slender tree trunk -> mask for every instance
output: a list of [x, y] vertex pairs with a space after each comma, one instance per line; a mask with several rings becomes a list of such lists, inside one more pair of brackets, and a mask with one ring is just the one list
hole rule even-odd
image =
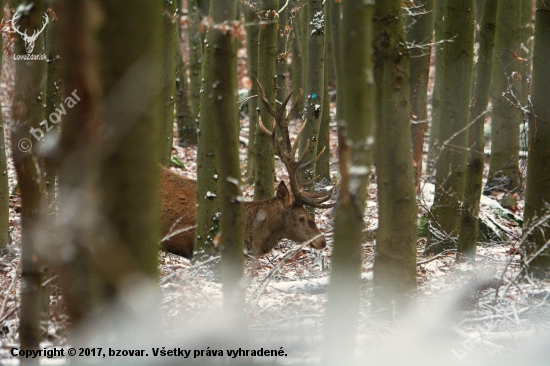
[[[324, 73], [326, 52], [325, 54], [326, 12], [325, 2], [320, 2], [316, 0], [307, 0], [308, 28], [307, 36], [308, 40], [307, 46], [308, 50], [306, 81], [306, 86], [304, 114], [304, 123], [306, 123], [300, 143], [299, 148], [301, 154], [305, 151], [306, 156], [305, 161], [309, 161], [314, 159], [316, 155], [319, 138], [319, 131], [323, 112], [324, 94]], [[312, 179], [316, 176], [316, 163], [309, 168], [302, 170], [300, 173], [302, 181], [306, 182]], [[313, 184], [306, 189], [311, 190], [315, 189]], [[328, 155], [328, 150], [324, 152]]]
[[373, 2], [349, 2], [342, 3], [343, 17], [341, 32], [341, 43], [344, 48], [356, 50], [340, 62], [344, 68], [341, 73], [341, 96], [346, 101], [343, 113], [343, 125], [339, 135], [339, 149], [342, 184], [335, 215], [334, 246], [332, 260], [331, 279], [328, 291], [329, 300], [327, 304], [326, 319], [324, 326], [324, 344], [322, 358], [323, 364], [329, 365], [344, 364], [352, 364], [354, 351], [361, 292], [362, 253], [363, 221], [368, 182], [372, 160], [373, 139], [375, 115], [375, 85], [372, 75], [373, 70], [372, 49], [372, 18], [374, 9]]
[[189, 90], [187, 78], [187, 72], [181, 48], [180, 38], [177, 30], [182, 28], [176, 22], [175, 37], [175, 55], [176, 77], [175, 106], [178, 129], [178, 142], [179, 146], [188, 147], [186, 146], [196, 145], [197, 141], [197, 125], [196, 121], [193, 117], [192, 109], [189, 96]]
[[475, 5], [474, 0], [446, 0], [445, 25], [445, 33], [455, 40], [445, 45], [444, 68], [442, 77], [440, 126], [438, 139], [440, 148], [435, 166], [436, 171], [435, 180], [435, 196], [432, 208], [432, 218], [426, 252], [433, 253], [456, 245], [460, 212], [464, 192], [468, 154], [467, 144], [468, 140], [469, 108], [472, 90], [472, 79], [473, 65]]
[[215, 95], [214, 84], [206, 82], [206, 80], [213, 80], [211, 76], [212, 70], [210, 64], [214, 50], [211, 41], [210, 31], [207, 31], [204, 52], [204, 58], [201, 95], [198, 142], [197, 147], [197, 216], [195, 236], [195, 261], [201, 261], [209, 256], [217, 255], [219, 250], [214, 243], [215, 236], [218, 232], [220, 204], [218, 196], [218, 162], [216, 128], [216, 118], [211, 107], [215, 102]]
[[173, 142], [174, 114], [174, 105], [176, 88], [175, 74], [176, 76], [175, 48], [176, 44], [175, 39], [174, 22], [173, 15], [176, 11], [176, 1], [164, 1], [163, 22], [164, 44], [163, 48], [164, 55], [164, 71], [162, 79], [164, 84], [163, 93], [164, 105], [162, 118], [164, 122], [164, 127], [162, 135], [162, 151], [160, 159], [162, 165], [169, 167]]
[[[46, 91], [46, 61], [15, 61], [15, 82], [11, 128], [12, 154], [21, 194], [21, 281], [24, 285], [21, 292], [19, 336], [21, 349], [32, 350], [39, 349], [42, 296], [43, 261], [38, 249], [38, 243], [41, 233], [41, 222], [45, 217], [44, 176], [43, 166], [37, 153], [36, 145], [32, 148], [31, 135], [40, 135], [42, 140], [46, 131], [42, 131], [39, 123], [44, 120], [44, 105], [35, 101], [43, 99]], [[44, 1], [33, 1], [34, 6], [28, 6], [28, 12], [20, 12], [18, 26], [23, 30], [41, 29], [44, 21]], [[32, 54], [37, 55], [45, 53], [43, 34], [36, 39]], [[26, 55], [25, 42], [20, 38], [16, 40], [14, 52], [17, 55]], [[27, 365], [38, 364], [38, 359], [20, 358], [21, 363]]]
[[484, 152], [484, 123], [489, 99], [492, 80], [493, 55], [496, 26], [496, 19], [498, 4], [498, 0], [484, 0], [483, 5], [479, 36], [479, 42], [478, 61], [476, 69], [475, 83], [472, 101], [470, 108], [470, 125], [468, 129], [468, 161], [463, 206], [460, 219], [460, 229], [458, 241], [457, 259], [462, 255], [475, 260], [478, 231], [478, 217], [480, 205], [484, 164], [485, 159]]
[[[2, 108], [0, 104], [0, 255], [2, 255], [9, 242], [9, 188], [6, 150], [5, 149], [5, 126], [2, 114]], [[4, 0], [0, 0], [1, 9], [4, 9]], [[0, 65], [2, 65], [3, 57], [3, 52], [0, 55]], [[0, 48], [3, 48], [3, 37], [0, 40]], [[2, 70], [0, 70], [0, 79], [2, 74]]]
[[[550, 91], [548, 87], [550, 83], [550, 39], [550, 4], [543, 0], [537, 0], [536, 7], [533, 67], [532, 106], [529, 130], [530, 136], [530, 146], [527, 172], [524, 230], [529, 228], [535, 221], [548, 213], [548, 202], [550, 202], [550, 191], [547, 184], [550, 179], [550, 172], [548, 168], [550, 164]], [[545, 249], [531, 263], [531, 269], [534, 275], [542, 279], [550, 272], [550, 250], [548, 243], [550, 232], [547, 222], [535, 229], [529, 239], [528, 255], [532, 256], [546, 245]]]
[[[56, 112], [56, 108], [59, 108], [63, 100], [62, 97], [63, 86], [59, 68], [61, 59], [57, 45], [56, 40], [59, 36], [59, 25], [57, 20], [52, 20], [48, 25], [46, 29], [46, 48], [48, 61], [47, 66], [46, 108], [45, 115], [47, 117]], [[49, 212], [51, 215], [55, 215], [55, 207], [54, 207], [56, 187], [56, 163], [47, 157], [45, 160], [45, 182], [47, 193]], [[46, 136], [53, 141], [57, 139], [59, 123], [51, 123], [52, 130], [48, 132]], [[55, 4], [50, 0], [48, 6], [56, 10]]]
[[188, 0], [188, 13], [189, 23], [188, 27], [189, 47], [190, 91], [193, 120], [197, 126], [199, 122], [200, 102], [200, 93], [202, 73], [203, 57], [202, 37], [199, 29], [201, 18], [198, 5], [196, 0]]
[[[520, 52], [521, 58], [524, 60], [520, 63], [521, 79], [521, 88], [520, 99], [522, 107], [522, 123], [527, 124], [528, 120], [527, 114], [529, 101], [529, 90], [531, 83], [533, 48], [533, 29], [532, 25], [533, 7], [533, 0], [521, 0], [521, 7], [520, 24], [522, 32]], [[520, 136], [521, 139], [524, 136]]]
[[[244, 238], [244, 219], [243, 202], [240, 189], [241, 175], [239, 153], [239, 122], [237, 116], [237, 59], [235, 43], [239, 40], [229, 33], [224, 34], [220, 29], [210, 29], [210, 45], [213, 50], [210, 66], [211, 72], [206, 74], [207, 78], [205, 82], [218, 84], [214, 91], [215, 97], [212, 106], [216, 131], [221, 138], [216, 142], [219, 158], [219, 169], [220, 175], [219, 186], [221, 214], [220, 229], [220, 243], [222, 255], [221, 268], [223, 288], [224, 306], [229, 309], [240, 309], [244, 303], [244, 292], [240, 284], [244, 270], [243, 256]], [[237, 6], [237, 0], [213, 0], [211, 4], [211, 17], [216, 24], [235, 19]]]
[[489, 175], [487, 180], [486, 189], [505, 190], [515, 190], [521, 188], [521, 179], [519, 171], [519, 140], [521, 113], [517, 106], [510, 103], [517, 104], [521, 89], [521, 83], [518, 77], [513, 75], [520, 71], [520, 63], [514, 58], [514, 53], [519, 55], [521, 35], [522, 31], [520, 21], [521, 3], [517, 0], [500, 0], [497, 16], [497, 25], [495, 41], [495, 58], [493, 70], [493, 80], [491, 92], [493, 109], [492, 114], [491, 145], [491, 157]]
[[[302, 1], [294, 0], [298, 9], [294, 16], [292, 24], [293, 40], [292, 71], [292, 88], [297, 91], [305, 89], [305, 71], [307, 59], [307, 39], [305, 35], [307, 30], [307, 26], [306, 22], [307, 18], [307, 9]], [[295, 108], [296, 117], [300, 119], [303, 115], [304, 103], [304, 98], [299, 100], [296, 110]], [[297, 97], [298, 93], [293, 97]]]
[[247, 37], [246, 41], [247, 51], [247, 73], [252, 83], [249, 93], [250, 98], [248, 102], [249, 128], [249, 141], [247, 159], [247, 179], [249, 184], [253, 183], [255, 179], [256, 169], [256, 154], [255, 133], [258, 122], [258, 114], [257, 110], [258, 104], [258, 86], [256, 82], [258, 78], [258, 56], [259, 28], [258, 9], [251, 4], [245, 5], [245, 18], [247, 26]]
[[286, 97], [287, 93], [286, 86], [287, 82], [286, 78], [287, 74], [287, 58], [286, 60], [287, 51], [286, 49], [287, 45], [286, 28], [288, 21], [288, 16], [289, 10], [287, 6], [279, 15], [277, 38], [277, 48], [278, 50], [276, 68], [276, 76], [277, 78], [276, 83], [277, 93], [276, 99], [281, 103]]
[[340, 83], [343, 68], [341, 64], [341, 60], [340, 55], [342, 55], [340, 30], [341, 26], [341, 2], [329, 1], [328, 4], [329, 29], [330, 39], [332, 46], [332, 53], [330, 56], [333, 60], [335, 71], [336, 93], [336, 120], [340, 122], [343, 112], [343, 98], [339, 96]]
[[388, 0], [381, 2], [376, 2], [374, 20], [374, 34], [375, 78], [377, 86], [376, 164], [379, 210], [379, 223], [376, 250], [377, 254], [374, 264], [374, 294], [377, 307], [388, 310], [394, 303], [398, 311], [404, 306], [407, 297], [416, 287], [416, 249], [417, 215], [413, 171], [410, 127], [409, 58], [401, 14], [401, 0]]
[[422, 171], [422, 166], [424, 139], [425, 132], [428, 119], [427, 104], [429, 77], [431, 47], [424, 47], [432, 43], [434, 24], [434, 0], [423, 0], [414, 2], [416, 6], [410, 11], [415, 15], [409, 15], [407, 21], [410, 27], [407, 36], [407, 42], [417, 46], [410, 49], [410, 89], [411, 111], [411, 128], [415, 185], [417, 193], [420, 191], [420, 186]]
[[[277, 44], [278, 26], [276, 14], [279, 8], [279, 0], [262, 0], [261, 20], [267, 23], [260, 27], [259, 38], [259, 81], [265, 91], [267, 100], [275, 107], [276, 89], [274, 74], [276, 76]], [[255, 147], [257, 159], [255, 187], [254, 194], [254, 200], [258, 200], [273, 197], [274, 193], [274, 183], [273, 185], [275, 171], [274, 150], [269, 137], [260, 130], [256, 128]], [[260, 117], [266, 128], [272, 129], [272, 119], [263, 105], [259, 103], [260, 111]]]
[[433, 176], [435, 172], [433, 170], [439, 150], [438, 136], [439, 138], [440, 112], [441, 107], [440, 98], [442, 84], [444, 55], [445, 49], [448, 42], [443, 42], [449, 38], [444, 33], [444, 28], [445, 0], [434, 0], [435, 9], [434, 10], [434, 25], [435, 57], [434, 89], [432, 96], [432, 112], [431, 125], [429, 133], [429, 141], [428, 164], [426, 171], [429, 176]]
[[325, 149], [325, 151], [316, 163], [316, 173], [325, 183], [329, 183], [331, 178], [330, 175], [330, 130], [330, 100], [328, 91], [329, 67], [329, 62], [328, 41], [325, 44], [325, 57], [323, 95], [324, 95], [322, 108], [323, 112], [320, 125], [318, 142], [316, 154], [318, 154]]

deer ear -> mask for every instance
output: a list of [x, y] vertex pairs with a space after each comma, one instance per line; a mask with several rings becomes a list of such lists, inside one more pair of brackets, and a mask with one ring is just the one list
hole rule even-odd
[[277, 188], [276, 197], [281, 200], [282, 200], [284, 206], [288, 206], [292, 204], [292, 200], [291, 199], [290, 194], [284, 181], [281, 181], [278, 186]]

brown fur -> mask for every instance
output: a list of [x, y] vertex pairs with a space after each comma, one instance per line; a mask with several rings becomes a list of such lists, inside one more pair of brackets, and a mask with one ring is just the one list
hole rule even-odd
[[[289, 239], [301, 243], [321, 234], [314, 221], [302, 205], [296, 205], [285, 184], [281, 182], [278, 187], [276, 197], [264, 200], [244, 203], [245, 219], [245, 244], [249, 253], [253, 255], [262, 255], [268, 253], [281, 239]], [[193, 254], [196, 218], [196, 181], [179, 175], [168, 169], [161, 167], [162, 238], [175, 231], [184, 231], [161, 242], [161, 247], [167, 251], [191, 259]], [[310, 243], [315, 249], [322, 249], [327, 245], [323, 236]]]

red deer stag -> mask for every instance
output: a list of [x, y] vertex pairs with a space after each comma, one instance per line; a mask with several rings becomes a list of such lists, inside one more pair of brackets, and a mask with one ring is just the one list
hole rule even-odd
[[[275, 119], [273, 131], [267, 130], [260, 120], [260, 128], [271, 137], [277, 154], [288, 170], [292, 196], [289, 192], [285, 183], [281, 181], [277, 188], [275, 197], [258, 201], [244, 202], [245, 220], [245, 243], [248, 253], [252, 255], [262, 255], [271, 251], [280, 240], [287, 239], [300, 243], [316, 238], [310, 244], [316, 249], [323, 249], [327, 243], [304, 205], [322, 208], [333, 207], [322, 204], [331, 198], [333, 190], [323, 193], [312, 193], [303, 191], [304, 187], [312, 184], [313, 180], [302, 184], [298, 178], [300, 170], [305, 169], [313, 165], [324, 151], [311, 161], [303, 163], [307, 146], [299, 158], [295, 159], [297, 148], [305, 123], [299, 131], [295, 145], [291, 146], [288, 131], [288, 124], [301, 94], [286, 117], [286, 107], [293, 93], [289, 94], [279, 109], [274, 110], [267, 101], [263, 90], [260, 85], [260, 96], [270, 114]], [[196, 181], [179, 175], [164, 167], [161, 167], [162, 242], [161, 247], [167, 251], [190, 259], [193, 255], [196, 217]], [[274, 133], [276, 125], [278, 124], [286, 143], [284, 150]]]

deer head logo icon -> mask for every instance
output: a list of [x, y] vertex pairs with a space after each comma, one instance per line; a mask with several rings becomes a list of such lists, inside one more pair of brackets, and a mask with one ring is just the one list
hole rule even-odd
[[18, 22], [21, 16], [20, 12], [16, 12], [13, 16], [11, 21], [13, 30], [19, 34], [20, 34], [25, 43], [25, 47], [28, 54], [32, 53], [33, 49], [34, 49], [35, 43], [39, 35], [43, 32], [49, 21], [47, 14], [44, 14], [44, 22], [42, 28], [39, 30], [34, 30], [33, 34], [29, 36], [25, 30], [25, 32], [21, 32], [18, 25], [15, 24]]

